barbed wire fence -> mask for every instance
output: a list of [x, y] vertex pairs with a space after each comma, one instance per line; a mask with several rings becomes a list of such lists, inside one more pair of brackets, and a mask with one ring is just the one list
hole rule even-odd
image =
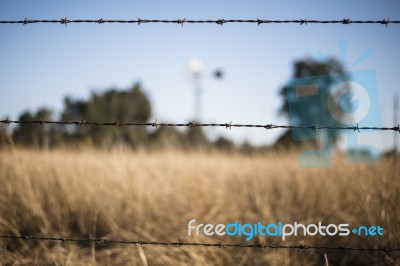
[[223, 127], [227, 129], [238, 128], [263, 128], [268, 130], [277, 129], [298, 129], [321, 130], [351, 130], [359, 132], [363, 130], [395, 131], [400, 133], [400, 123], [396, 126], [390, 127], [358, 126], [358, 124], [351, 126], [340, 126], [318, 125], [314, 124], [307, 126], [305, 125], [301, 126], [285, 125], [263, 124], [236, 124], [231, 121], [227, 123], [198, 123], [194, 122], [182, 123], [160, 123], [156, 121], [154, 122], [138, 123], [113, 121], [115, 122], [96, 122], [83, 120], [75, 121], [60, 121], [38, 120], [33, 120], [25, 121], [4, 119], [6, 120], [0, 120], [0, 123], [8, 125], [11, 124], [33, 124], [44, 125], [48, 124], [59, 125], [71, 125], [82, 126], [86, 125], [95, 126], [106, 126], [121, 127], [125, 126], [142, 127], [186, 127], [190, 128], [203, 127]]
[[[320, 246], [299, 244], [297, 245], [275, 245], [263, 243], [257, 244], [225, 243], [221, 241], [216, 243], [187, 242], [179, 240], [175, 242], [134, 240], [124, 240], [101, 238], [78, 238], [62, 237], [34, 236], [0, 235], [0, 239], [10, 240], [42, 241], [81, 243], [91, 243], [119, 245], [131, 245], [138, 244], [144, 246], [154, 246], [175, 247], [194, 246], [207, 247], [230, 248], [275, 249], [312, 250], [366, 252], [383, 252], [389, 255], [393, 252], [400, 252], [400, 247], [393, 248], [388, 246], [375, 248], [363, 247], [353, 247], [348, 245], [334, 246]], [[32, 120], [26, 121], [5, 119], [0, 121], [0, 123], [7, 125], [12, 124], [20, 124], [43, 125], [50, 124], [54, 125], [97, 126], [104, 126], [121, 127], [125, 126], [142, 127], [186, 127], [190, 128], [203, 127], [223, 127], [227, 129], [247, 127], [246, 128], [282, 129], [336, 130], [351, 130], [357, 132], [361, 130], [376, 130], [400, 132], [400, 125], [389, 127], [361, 127], [358, 125], [342, 127], [330, 126], [318, 126], [314, 124], [309, 126], [273, 125], [275, 124], [235, 124], [231, 122], [225, 123], [198, 123], [194, 122], [184, 123], [159, 123], [156, 119], [154, 122], [142, 123], [121, 122], [117, 121], [111, 122], [96, 122], [83, 120], [75, 121], [61, 121], [39, 120]]]
[[140, 239], [138, 240], [122, 240], [102, 238], [77, 238], [57, 237], [33, 236], [0, 235], [0, 239], [6, 239], [32, 241], [49, 241], [67, 243], [67, 242], [82, 243], [97, 243], [105, 245], [107, 244], [124, 245], [133, 245], [135, 244], [153, 246], [174, 246], [176, 247], [193, 246], [227, 248], [247, 248], [270, 249], [286, 249], [309, 250], [333, 250], [344, 251], [367, 252], [383, 252], [390, 254], [393, 252], [400, 252], [400, 247], [391, 248], [387, 246], [378, 248], [352, 247], [348, 245], [334, 246], [317, 246], [300, 244], [298, 245], [275, 245], [262, 243], [258, 244], [225, 243], [221, 241], [213, 243], [188, 242], [177, 240], [179, 241], [174, 242], [144, 241]]
[[[319, 246], [299, 244], [300, 245], [275, 245], [262, 243], [256, 244], [225, 243], [221, 241], [214, 243], [186, 242], [179, 240], [175, 242], [157, 241], [129, 240], [124, 240], [101, 238], [82, 238], [35, 236], [0, 235], [0, 240], [48, 241], [66, 243], [70, 242], [75, 243], [91, 243], [121, 245], [138, 245], [178, 247], [191, 246], [226, 248], [283, 249], [306, 250], [329, 250], [363, 252], [383, 252], [390, 255], [393, 252], [400, 252], [400, 247], [393, 248], [388, 246], [375, 248], [359, 247], [352, 247], [347, 245], [335, 246]], [[66, 17], [59, 19], [30, 19], [26, 18], [23, 20], [0, 20], [0, 24], [19, 24], [23, 25], [34, 24], [60, 24], [66, 26], [69, 24], [114, 24], [118, 23], [123, 24], [135, 24], [139, 25], [153, 23], [177, 24], [183, 26], [186, 24], [209, 24], [222, 25], [235, 23], [256, 24], [259, 26], [265, 24], [297, 24], [301, 25], [318, 24], [326, 25], [331, 24], [340, 24], [344, 25], [357, 24], [374, 24], [383, 25], [387, 27], [391, 24], [400, 24], [400, 20], [380, 19], [382, 20], [353, 20], [349, 18], [334, 20], [300, 19], [288, 20], [244, 19], [218, 19], [194, 20], [185, 18], [181, 19], [168, 20], [162, 19], [142, 19], [140, 18], [132, 20], [114, 19], [69, 19]], [[150, 122], [144, 123], [122, 122], [118, 121], [110, 122], [97, 122], [81, 120], [79, 121], [61, 121], [39, 120], [24, 121], [4, 119], [0, 123], [7, 125], [12, 124], [33, 124], [42, 125], [51, 124], [56, 125], [97, 126], [103, 126], [124, 127], [128, 126], [139, 127], [186, 127], [190, 128], [203, 127], [223, 127], [227, 129], [238, 128], [263, 128], [268, 130], [277, 129], [298, 129], [321, 130], [351, 130], [357, 132], [361, 130], [370, 130], [391, 131], [400, 132], [400, 128], [399, 124], [392, 127], [362, 126], [357, 125], [337, 127], [339, 126], [319, 125], [315, 124], [298, 126], [288, 125], [262, 124], [236, 124], [231, 122], [225, 123], [198, 123], [194, 122], [182, 123], [168, 123]]]
[[26, 18], [23, 20], [0, 20], [0, 24], [20, 24], [25, 25], [30, 24], [49, 23], [65, 25], [76, 23], [79, 24], [83, 23], [98, 24], [112, 23], [133, 24], [140, 25], [150, 23], [156, 23], [177, 24], [182, 26], [185, 24], [213, 24], [222, 25], [230, 23], [242, 23], [262, 25], [263, 24], [297, 24], [301, 25], [316, 24], [341, 24], [345, 25], [356, 24], [379, 24], [387, 26], [390, 24], [400, 24], [400, 20], [380, 19], [382, 20], [352, 20], [349, 18], [334, 20], [302, 19], [286, 19], [280, 20], [254, 19], [211, 19], [201, 20], [185, 19], [187, 18], [170, 20], [162, 19], [142, 19], [140, 18], [132, 20], [116, 19], [69, 19], [66, 17], [59, 19], [30, 19]]

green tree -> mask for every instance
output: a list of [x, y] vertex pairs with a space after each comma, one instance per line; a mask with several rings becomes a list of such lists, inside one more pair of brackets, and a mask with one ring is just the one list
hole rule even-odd
[[[290, 109], [291, 124], [294, 126], [310, 126], [314, 123], [318, 124], [320, 118], [323, 120], [330, 116], [328, 112], [326, 99], [329, 93], [329, 88], [335, 83], [347, 80], [349, 77], [344, 66], [337, 60], [333, 58], [331, 58], [325, 61], [322, 61], [311, 59], [300, 60], [295, 62], [292, 76], [293, 80], [300, 79], [306, 79], [308, 78], [313, 81], [318, 81], [318, 97], [313, 98], [313, 101], [308, 101], [306, 106], [293, 95], [288, 95], [288, 90], [293, 84], [289, 84], [281, 88], [280, 93], [282, 104], [279, 109], [279, 113], [289, 118], [289, 105]], [[294, 145], [294, 143], [290, 134], [290, 130], [288, 130], [277, 141], [278, 146], [284, 146], [286, 147]], [[335, 130], [331, 130], [326, 133], [331, 136], [336, 134]], [[340, 93], [339, 91], [334, 97], [338, 97]], [[350, 97], [347, 101], [351, 101]]]
[[184, 136], [185, 139], [184, 144], [186, 149], [208, 149], [210, 145], [210, 143], [205, 134], [203, 128], [199, 127], [194, 127], [196, 128], [188, 128], [185, 133]]
[[149, 135], [149, 147], [153, 150], [165, 149], [172, 148], [177, 149], [175, 148], [182, 149], [187, 141], [186, 141], [184, 133], [180, 131], [175, 127], [160, 127]]
[[226, 152], [233, 152], [236, 148], [235, 143], [231, 140], [227, 138], [220, 136], [214, 143], [215, 147], [220, 150]]
[[[40, 125], [36, 124], [19, 124], [15, 129], [13, 133], [13, 138], [16, 144], [26, 146], [38, 148], [48, 148], [51, 144], [52, 126], [47, 124]], [[35, 115], [27, 111], [20, 115], [19, 120], [22, 121], [31, 121], [50, 120], [52, 112], [49, 110], [44, 108], [40, 108]]]
[[[73, 121], [83, 120], [98, 122], [108, 121], [125, 122], [147, 122], [151, 114], [151, 106], [149, 100], [142, 90], [140, 84], [136, 83], [129, 91], [122, 91], [114, 89], [109, 90], [103, 93], [93, 93], [91, 97], [88, 101], [75, 101], [69, 98], [64, 99], [65, 110], [62, 115], [62, 119]], [[127, 143], [135, 147], [144, 143], [147, 136], [146, 128], [142, 127], [131, 127], [123, 126], [117, 129], [112, 127], [101, 127], [84, 126], [69, 130], [70, 136], [80, 139], [84, 138], [92, 140], [94, 144], [98, 145], [109, 146], [119, 143]]]

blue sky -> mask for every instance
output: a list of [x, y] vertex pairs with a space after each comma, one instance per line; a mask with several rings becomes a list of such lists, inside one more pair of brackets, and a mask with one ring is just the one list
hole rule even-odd
[[[222, 25], [186, 24], [182, 26], [170, 24], [146, 24], [138, 26], [134, 24], [70, 24], [66, 27], [58, 24], [36, 24], [32, 25], [0, 25], [0, 117], [16, 118], [24, 110], [34, 111], [40, 106], [45, 106], [57, 112], [61, 110], [63, 98], [67, 95], [77, 98], [88, 98], [92, 91], [103, 91], [113, 87], [128, 89], [136, 82], [141, 82], [153, 105], [153, 120], [174, 122], [187, 122], [193, 118], [193, 86], [189, 83], [185, 70], [186, 65], [191, 58], [199, 58], [203, 67], [202, 121], [211, 122], [260, 123], [288, 124], [287, 120], [276, 113], [282, 101], [278, 96], [279, 90], [291, 76], [293, 61], [321, 53], [328, 56], [340, 56], [338, 41], [345, 38], [348, 43], [346, 62], [350, 71], [374, 69], [377, 75], [381, 116], [383, 125], [393, 126], [392, 102], [394, 92], [399, 91], [400, 25], [389, 25], [388, 29], [381, 25], [323, 25], [271, 24], [258, 26], [254, 24], [228, 24]], [[305, 19], [400, 19], [400, 3], [396, 1], [231, 1], [13, 1], [0, 1], [0, 19], [5, 20], [70, 18], [105, 19], [175, 19], [179, 18], [196, 19]], [[212, 137], [223, 135], [231, 138], [240, 143], [246, 140], [254, 144], [271, 144], [283, 131], [267, 131], [260, 129], [207, 129], [208, 134]], [[391, 132], [360, 134], [360, 141], [385, 149], [393, 145]], [[372, 50], [372, 57], [354, 68], [349, 68], [366, 49]], [[221, 82], [214, 79], [211, 73], [218, 68], [224, 69], [225, 77]]]

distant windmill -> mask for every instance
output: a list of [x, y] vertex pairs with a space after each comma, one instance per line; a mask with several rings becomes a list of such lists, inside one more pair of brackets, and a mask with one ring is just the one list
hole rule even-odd
[[[197, 59], [194, 58], [190, 60], [189, 61], [187, 65], [187, 71], [194, 86], [194, 117], [195, 121], [199, 122], [201, 119], [201, 103], [202, 89], [201, 82], [203, 75], [202, 70], [202, 66], [201, 62]], [[222, 70], [218, 69], [213, 72], [213, 77], [219, 80], [223, 78], [224, 74]]]

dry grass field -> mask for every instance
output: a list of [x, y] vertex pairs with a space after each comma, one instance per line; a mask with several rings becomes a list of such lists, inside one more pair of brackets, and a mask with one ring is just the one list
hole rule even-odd
[[[235, 243], [249, 243], [294, 244], [370, 247], [400, 247], [400, 164], [388, 158], [376, 164], [349, 164], [341, 158], [335, 158], [333, 169], [301, 169], [297, 163], [297, 154], [274, 154], [251, 156], [223, 154], [219, 153], [166, 151], [152, 153], [125, 151], [102, 151], [91, 149], [75, 151], [66, 149], [43, 151], [14, 149], [0, 151], [0, 235], [13, 235], [87, 237], [155, 241], [189, 241], [215, 243], [220, 240]], [[325, 265], [325, 255], [331, 265], [400, 265], [400, 253], [311, 250], [199, 247], [169, 247], [140, 245], [82, 244], [45, 241], [9, 240], [1, 239], [0, 244], [0, 265], [7, 265], [189, 265]], [[292, 223], [296, 221], [306, 223], [348, 223], [352, 225], [380, 225], [384, 227], [384, 237], [359, 237], [351, 235], [347, 237], [291, 237], [284, 242], [278, 237], [258, 237], [248, 242], [242, 237], [225, 237], [187, 236], [187, 223], [194, 218], [200, 223], [229, 223], [235, 221], [250, 223], [259, 221]]]

